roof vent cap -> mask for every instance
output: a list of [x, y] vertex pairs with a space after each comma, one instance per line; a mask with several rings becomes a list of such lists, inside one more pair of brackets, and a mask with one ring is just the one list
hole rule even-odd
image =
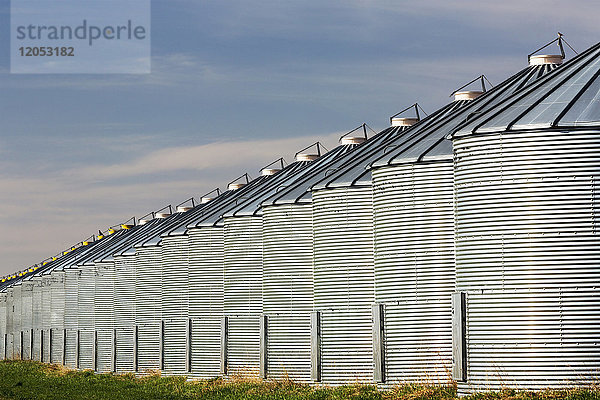
[[274, 168], [263, 168], [261, 171], [261, 175], [264, 176], [268, 176], [273, 175], [280, 171], [280, 169]]
[[419, 118], [398, 117], [395, 117], [391, 119], [391, 126], [396, 126], [394, 127], [403, 126], [411, 126], [419, 122]]
[[151, 219], [139, 219], [138, 221], [138, 225], [144, 225], [151, 221]]
[[237, 190], [245, 186], [247, 184], [243, 183], [230, 183], [228, 186], [228, 190]]
[[202, 197], [200, 201], [201, 204], [205, 204], [208, 203], [214, 199], [213, 197]]
[[367, 139], [365, 137], [359, 136], [354, 136], [356, 137], [350, 136], [346, 136], [348, 137], [343, 137], [341, 140], [341, 144], [345, 145], [350, 144], [359, 144], [365, 142]]
[[186, 212], [194, 208], [191, 206], [177, 206], [176, 210], [177, 210], [178, 213], [181, 213]]
[[167, 212], [158, 212], [155, 214], [155, 218], [162, 219], [169, 217], [171, 214]]
[[470, 90], [468, 91], [463, 91], [455, 92], [454, 95], [454, 99], [455, 101], [466, 100], [473, 100], [480, 96], [480, 95], [484, 93], [483, 91], [475, 90]]
[[562, 64], [563, 60], [563, 56], [561, 55], [533, 55], [529, 57], [529, 65], [538, 65], [555, 64], [557, 65]]
[[227, 186], [229, 191], [237, 190], [243, 187], [248, 183], [250, 182], [250, 177], [247, 172], [232, 181]]
[[302, 153], [298, 153], [296, 156], [296, 161], [313, 161], [319, 158], [319, 155], [317, 154]]

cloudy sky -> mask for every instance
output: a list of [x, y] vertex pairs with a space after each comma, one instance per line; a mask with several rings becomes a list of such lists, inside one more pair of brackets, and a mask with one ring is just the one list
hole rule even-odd
[[389, 115], [417, 101], [429, 112], [446, 103], [452, 90], [483, 73], [495, 84], [525, 66], [527, 54], [555, 37], [559, 30], [576, 49], [583, 50], [599, 40], [597, 17], [600, 5], [588, 0], [554, 1], [528, 0], [479, 1], [447, 0], [242, 1], [152, 0], [152, 73], [144, 75], [22, 75], [9, 74], [9, 1], [0, 0], [0, 201], [0, 274], [27, 267], [109, 226], [220, 187], [245, 171], [256, 177], [259, 168], [282, 155], [289, 159], [297, 150], [319, 139], [332, 148], [338, 136], [365, 121], [376, 130], [386, 127]]

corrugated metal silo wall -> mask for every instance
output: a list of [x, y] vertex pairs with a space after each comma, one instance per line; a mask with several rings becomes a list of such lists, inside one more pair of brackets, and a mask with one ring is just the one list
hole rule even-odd
[[278, 206], [268, 206], [263, 209], [263, 307], [267, 320], [267, 377], [274, 379], [290, 378], [299, 381], [311, 381], [311, 335], [310, 314], [313, 309], [313, 245], [312, 204], [290, 204]]
[[80, 271], [78, 290], [78, 319], [79, 341], [79, 369], [94, 369], [95, 340], [94, 315], [95, 274], [95, 269], [93, 265], [84, 265], [79, 267]]
[[77, 368], [78, 348], [77, 338], [78, 322], [78, 298], [77, 300], [78, 290], [79, 268], [67, 268], [64, 273], [65, 279], [65, 296], [64, 325], [66, 336], [65, 345], [66, 343], [65, 356], [66, 358], [65, 363], [68, 368]]
[[13, 315], [12, 319], [13, 325], [13, 357], [19, 359], [22, 357], [22, 335], [22, 285], [20, 281], [13, 288]]
[[50, 332], [52, 325], [52, 304], [51, 285], [52, 277], [49, 275], [42, 275], [42, 328], [43, 336], [42, 341], [43, 345], [42, 358], [42, 362], [50, 362], [51, 345], [50, 342]]
[[163, 371], [168, 374], [184, 374], [188, 372], [188, 331], [189, 305], [188, 300], [189, 292], [188, 269], [188, 236], [176, 236], [164, 238], [162, 242], [162, 312], [164, 324], [164, 334]]
[[33, 286], [33, 301], [32, 310], [33, 314], [32, 318], [33, 340], [32, 348], [33, 354], [33, 360], [42, 361], [41, 355], [42, 349], [42, 337], [43, 339], [42, 331], [43, 327], [42, 320], [42, 276], [36, 276], [32, 278]]
[[6, 340], [6, 328], [7, 324], [6, 311], [7, 303], [6, 305], [7, 296], [5, 292], [0, 292], [0, 359], [6, 359], [6, 346], [5, 348]]
[[22, 282], [22, 304], [21, 313], [22, 347], [23, 345], [22, 354], [23, 359], [30, 360], [32, 355], [32, 334], [31, 336], [33, 325], [33, 289], [34, 283], [30, 280]]
[[259, 372], [260, 346], [260, 320], [262, 312], [262, 217], [240, 217], [224, 218], [224, 312], [228, 319], [227, 362], [229, 375], [257, 376]]
[[317, 191], [313, 193], [314, 259], [314, 294], [315, 308], [321, 311], [321, 373], [322, 381], [328, 383], [347, 383], [359, 381], [373, 382], [372, 313], [371, 309], [374, 297], [372, 190], [368, 188], [345, 188]]
[[65, 275], [64, 271], [54, 271], [50, 274], [51, 304], [51, 345], [51, 363], [60, 364], [64, 363], [63, 350], [64, 346], [64, 320], [65, 298]]
[[160, 370], [161, 346], [161, 297], [161, 279], [162, 275], [161, 260], [162, 249], [158, 246], [137, 248], [136, 257], [135, 302], [135, 315], [138, 332], [138, 372], [143, 373]]
[[224, 271], [223, 267], [224, 247], [223, 228], [217, 227], [205, 227], [200, 229], [190, 229], [188, 243], [189, 251], [189, 317], [192, 321], [191, 365], [191, 375], [198, 378], [211, 378], [220, 375], [221, 333], [221, 322], [223, 315], [223, 287]]
[[6, 293], [6, 316], [7, 320], [6, 325], [6, 332], [7, 336], [6, 341], [6, 358], [11, 360], [14, 356], [14, 302], [13, 287], [8, 287]]
[[114, 292], [115, 296], [114, 309], [114, 320], [116, 336], [116, 373], [126, 373], [135, 371], [135, 343], [136, 339], [135, 334], [135, 292], [136, 260], [135, 255], [130, 255], [124, 256], [120, 255], [115, 257], [115, 271]]
[[114, 289], [115, 273], [115, 261], [103, 261], [95, 263], [96, 276], [94, 300], [96, 344], [96, 370], [100, 372], [112, 372], [115, 366], [114, 357], [115, 338], [114, 335], [114, 303], [115, 293]]
[[516, 387], [540, 388], [597, 382], [600, 359], [600, 261], [598, 229], [598, 186], [600, 171], [598, 131], [540, 132], [533, 131], [465, 137], [454, 140], [455, 171], [457, 290], [466, 293], [467, 315], [467, 383], [459, 385], [461, 389], [477, 390]]
[[451, 295], [455, 290], [454, 240], [453, 167], [452, 160], [420, 164], [400, 165], [374, 169], [373, 174], [375, 265], [375, 301], [384, 304], [385, 338], [385, 369], [386, 381], [391, 383], [409, 381], [438, 383], [449, 381], [452, 361], [452, 320]]

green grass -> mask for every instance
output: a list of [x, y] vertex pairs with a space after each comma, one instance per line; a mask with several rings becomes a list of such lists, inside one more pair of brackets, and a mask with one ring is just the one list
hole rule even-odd
[[[455, 387], [451, 386], [434, 386], [412, 385], [399, 386], [387, 391], [381, 391], [373, 386], [365, 385], [351, 385], [332, 388], [326, 387], [315, 387], [290, 381], [262, 382], [257, 380], [241, 379], [224, 380], [218, 379], [189, 382], [183, 377], [169, 377], [151, 376], [138, 379], [131, 375], [94, 374], [90, 371], [73, 371], [57, 366], [25, 361], [0, 361], [0, 399], [71, 400], [94, 400], [98, 399], [119, 400], [161, 400], [165, 399], [182, 400], [192, 399], [211, 400], [423, 400], [433, 399], [438, 400], [457, 399]], [[595, 388], [564, 391], [518, 392], [513, 391], [479, 394], [463, 398], [467, 400], [551, 400], [557, 399], [580, 400], [600, 400], [600, 390]]]

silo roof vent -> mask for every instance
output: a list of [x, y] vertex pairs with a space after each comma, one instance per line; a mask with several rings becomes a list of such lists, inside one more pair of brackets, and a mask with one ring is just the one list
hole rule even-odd
[[246, 173], [245, 173], [228, 184], [228, 190], [237, 190], [245, 186], [250, 180], [250, 176]]
[[154, 213], [155, 218], [159, 219], [163, 219], [168, 217], [173, 213], [173, 209], [171, 205], [169, 205], [159, 210]]
[[535, 65], [556, 64], [562, 64], [564, 58], [560, 55], [532, 55], [529, 59], [529, 65]]
[[322, 155], [321, 150], [325, 148], [320, 142], [316, 142], [302, 149], [295, 154], [295, 160], [299, 162], [300, 161], [313, 161], [317, 159]]
[[[414, 104], [404, 109], [390, 117], [390, 122], [391, 126], [396, 127], [408, 127], [414, 125], [420, 121], [420, 114], [419, 110], [423, 111], [427, 116], [427, 114], [421, 107], [418, 103], [414, 103]], [[407, 116], [405, 113], [408, 111], [414, 109], [414, 116]]]
[[205, 204], [211, 201], [215, 198], [214, 195], [215, 193], [217, 197], [221, 194], [221, 192], [219, 188], [216, 188], [211, 191], [203, 195], [200, 200], [200, 204]]
[[341, 137], [340, 137], [339, 141], [342, 145], [359, 144], [364, 142], [368, 139], [367, 128], [374, 132], [365, 122], [356, 128], [348, 132]]
[[[563, 43], [567, 45], [576, 55], [578, 53], [571, 46], [564, 38], [562, 34], [558, 31], [558, 37], [528, 55], [528, 59], [529, 65], [540, 65], [553, 64], [558, 65], [562, 63], [566, 56], [565, 53]], [[556, 42], [561, 54], [535, 54], [542, 50], [545, 49]]]
[[176, 206], [176, 212], [179, 213], [187, 212], [195, 207], [195, 201], [193, 197], [189, 199], [188, 199], [181, 203]]
[[282, 157], [269, 164], [262, 168], [261, 168], [260, 172], [262, 176], [270, 176], [275, 174], [283, 169], [285, 165], [285, 161]]
[[[487, 91], [486, 82], [491, 86], [493, 86], [485, 75], [481, 75], [476, 78], [470, 81], [453, 92], [452, 92], [451, 96], [454, 96], [454, 101], [469, 100], [473, 100], [475, 99]], [[481, 89], [474, 90], [472, 89], [467, 89], [467, 87], [475, 83], [480, 83]]]

